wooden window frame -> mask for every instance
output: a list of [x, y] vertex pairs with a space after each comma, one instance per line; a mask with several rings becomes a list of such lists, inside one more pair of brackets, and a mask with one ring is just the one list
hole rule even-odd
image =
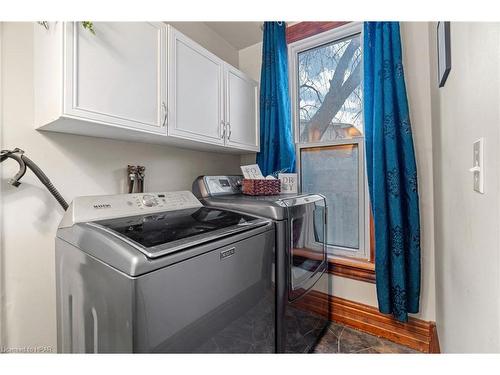
[[290, 26], [286, 27], [286, 39], [288, 44], [316, 35], [329, 30], [337, 28], [346, 24], [350, 23], [351, 21], [333, 21], [328, 22], [300, 22]]
[[[370, 209], [369, 228], [370, 226], [370, 255], [368, 260], [334, 256], [328, 258], [328, 272], [334, 275], [370, 283], [375, 283], [375, 244], [373, 216]], [[349, 23], [351, 21], [330, 21], [328, 22], [299, 22], [286, 28], [286, 38], [288, 44], [307, 38], [311, 37], [326, 31], [334, 29]]]

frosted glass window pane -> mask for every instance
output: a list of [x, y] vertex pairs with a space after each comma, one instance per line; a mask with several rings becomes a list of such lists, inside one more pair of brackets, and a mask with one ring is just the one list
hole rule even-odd
[[332, 246], [355, 250], [359, 249], [359, 183], [358, 179], [359, 157], [359, 151], [357, 144], [339, 145], [304, 148], [300, 150], [301, 178], [302, 193], [322, 193], [326, 198], [328, 207], [327, 240], [328, 244]]

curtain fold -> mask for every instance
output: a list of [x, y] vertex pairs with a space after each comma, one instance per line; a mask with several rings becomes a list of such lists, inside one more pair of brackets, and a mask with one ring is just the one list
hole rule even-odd
[[291, 126], [290, 103], [288, 85], [288, 69], [286, 35], [285, 36], [286, 27], [285, 22], [264, 22], [264, 31], [260, 91], [260, 146], [261, 150], [257, 155], [257, 162], [264, 176], [278, 171], [295, 172], [295, 154]]
[[366, 155], [368, 182], [375, 229], [375, 258], [377, 294], [379, 309], [382, 313], [393, 314], [397, 320], [405, 322], [408, 318], [408, 313], [417, 313], [419, 309], [420, 285], [420, 240], [419, 203], [416, 166], [402, 60], [399, 22], [364, 22], [364, 102]]

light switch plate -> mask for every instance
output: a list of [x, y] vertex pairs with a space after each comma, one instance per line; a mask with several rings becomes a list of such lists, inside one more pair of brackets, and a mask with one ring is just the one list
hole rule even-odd
[[472, 167], [473, 175], [473, 189], [477, 192], [484, 193], [484, 175], [483, 156], [483, 152], [484, 140], [485, 139], [481, 138], [473, 143], [473, 169]]

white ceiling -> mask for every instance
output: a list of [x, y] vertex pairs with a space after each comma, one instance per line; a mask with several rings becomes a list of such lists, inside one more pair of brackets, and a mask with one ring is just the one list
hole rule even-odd
[[262, 30], [261, 28], [262, 22], [205, 22], [205, 24], [217, 33], [230, 44], [237, 49], [242, 49], [262, 41]]

